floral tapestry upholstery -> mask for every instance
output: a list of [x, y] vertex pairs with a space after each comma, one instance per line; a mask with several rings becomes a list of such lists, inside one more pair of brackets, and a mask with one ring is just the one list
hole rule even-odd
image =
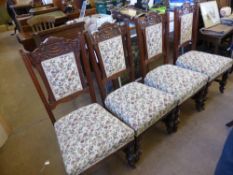
[[224, 72], [231, 68], [233, 61], [231, 58], [221, 56], [207, 53], [198, 51], [190, 51], [178, 57], [177, 62], [176, 60], [176, 65], [184, 68], [188, 69], [205, 74], [206, 75], [209, 77], [209, 81], [211, 81], [220, 75]]
[[179, 104], [180, 104], [190, 97], [197, 93], [200, 89], [206, 85], [208, 81], [208, 77], [205, 75], [200, 73], [185, 69], [172, 65], [166, 64], [168, 65], [163, 65], [151, 71], [146, 75], [145, 80], [144, 80], [146, 85], [159, 89], [163, 91], [174, 95], [179, 102]]
[[162, 23], [161, 23], [146, 27], [145, 31], [146, 37], [146, 44], [147, 48], [148, 58], [149, 59], [161, 53], [162, 53]]
[[67, 174], [71, 174], [74, 175], [79, 174], [106, 157], [121, 148], [134, 139], [134, 131], [118, 119], [112, 115], [102, 107], [96, 103], [86, 106], [74, 111], [58, 120], [55, 124], [55, 130]]
[[190, 14], [186, 14], [182, 16], [181, 17], [180, 32], [180, 44], [182, 44], [192, 39], [192, 33], [193, 17], [193, 13], [188, 13]]
[[127, 84], [116, 90], [108, 95], [105, 100], [105, 106], [113, 113], [132, 128], [133, 128], [137, 136], [140, 134], [166, 114], [171, 111], [175, 107], [176, 107], [178, 103], [172, 95], [168, 94], [156, 89], [152, 88], [140, 83], [133, 82], [128, 84]]
[[116, 37], [100, 42], [98, 45], [103, 62], [103, 64], [107, 78], [114, 74], [126, 69], [126, 66], [124, 52], [122, 40], [122, 37], [120, 36], [116, 36]]
[[47, 60], [41, 62], [42, 67], [47, 78], [49, 85], [56, 100], [58, 100], [74, 93], [83, 89], [80, 79], [79, 73], [78, 71], [76, 62], [75, 57], [73, 52], [69, 52], [71, 53], [64, 54]]

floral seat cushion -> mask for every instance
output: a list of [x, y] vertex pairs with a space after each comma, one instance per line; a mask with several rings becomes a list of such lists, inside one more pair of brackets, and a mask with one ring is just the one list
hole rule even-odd
[[200, 90], [203, 87], [207, 84], [208, 78], [206, 75], [196, 72], [185, 69], [172, 65], [167, 64], [169, 65], [163, 65], [154, 69], [147, 74], [144, 81], [146, 85], [159, 89], [163, 91], [174, 95], [179, 102], [179, 104], [180, 104]]
[[67, 173], [70, 174], [79, 174], [94, 164], [98, 162], [125, 145], [134, 139], [134, 131], [118, 119], [112, 115], [99, 105], [95, 103], [81, 108], [76, 110], [62, 118], [58, 120], [55, 124], [55, 130], [60, 148]]
[[225, 57], [217, 55], [207, 53], [198, 51], [190, 51], [178, 57], [176, 64], [178, 66], [188, 69], [205, 74], [209, 77], [209, 81], [211, 81], [220, 75], [224, 72], [231, 68], [232, 64], [233, 64], [233, 60], [230, 58]]
[[138, 135], [148, 128], [148, 127], [152, 125], [157, 121], [163, 116], [173, 109], [178, 103], [172, 95], [165, 93], [161, 91], [136, 82], [131, 83], [127, 84], [111, 93], [106, 97], [105, 102], [106, 107], [118, 117], [122, 120], [132, 128], [134, 129], [136, 135]]

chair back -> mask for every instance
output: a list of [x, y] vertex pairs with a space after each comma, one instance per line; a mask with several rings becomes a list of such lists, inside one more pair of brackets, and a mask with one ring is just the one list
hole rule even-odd
[[120, 76], [126, 73], [130, 76], [130, 80], [133, 81], [134, 79], [134, 73], [132, 57], [131, 48], [130, 36], [127, 25], [119, 26], [116, 24], [104, 23], [98, 30], [98, 31], [92, 34], [86, 32], [86, 36], [88, 43], [88, 47], [90, 54], [92, 65], [93, 65], [97, 80], [100, 89], [100, 93], [103, 101], [107, 94], [105, 87], [108, 81], [112, 81], [113, 85], [116, 90], [117, 86], [117, 81]]
[[[23, 59], [27, 69], [39, 94], [42, 100], [52, 122], [53, 123], [55, 122], [55, 118], [52, 111], [58, 104], [66, 102], [72, 100], [80, 95], [84, 93], [89, 93], [93, 102], [97, 101], [96, 100], [93, 85], [91, 78], [89, 64], [86, 57], [86, 54], [84, 38], [81, 34], [76, 39], [72, 40], [64, 39], [65, 38], [50, 37], [41, 44], [37, 49], [32, 52], [27, 52], [20, 50]], [[40, 81], [36, 75], [40, 75], [42, 81]], [[45, 90], [42, 90], [42, 83], [45, 86], [43, 86]]]
[[27, 22], [32, 29], [32, 30], [34, 33], [50, 29], [55, 27], [55, 17], [51, 16], [46, 16], [42, 15], [44, 16], [37, 15], [39, 16], [34, 16], [28, 20], [27, 21]]
[[138, 44], [140, 49], [140, 61], [142, 76], [144, 78], [149, 69], [149, 64], [153, 63], [155, 61], [159, 58], [163, 57], [164, 63], [167, 63], [167, 55], [166, 38], [167, 32], [165, 23], [166, 21], [166, 17], [168, 16], [164, 15], [162, 16], [154, 12], [151, 12], [141, 17], [136, 20], [136, 24]]
[[199, 10], [196, 5], [192, 5], [189, 3], [184, 3], [182, 6], [178, 7], [175, 8], [174, 15], [174, 62], [175, 63], [178, 56], [181, 48], [185, 48], [187, 46], [191, 44], [192, 45], [192, 49], [195, 49], [196, 48], [196, 44], [198, 25], [198, 10]]

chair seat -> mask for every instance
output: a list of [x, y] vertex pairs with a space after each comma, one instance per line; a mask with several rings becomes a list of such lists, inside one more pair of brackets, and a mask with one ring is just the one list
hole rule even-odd
[[131, 83], [127, 84], [111, 93], [106, 97], [105, 102], [106, 107], [127, 124], [134, 129], [136, 136], [140, 134], [166, 114], [176, 107], [178, 103], [172, 95], [166, 93], [161, 91], [136, 82]]
[[163, 65], [154, 69], [147, 74], [144, 81], [146, 85], [159, 89], [165, 92], [173, 94], [179, 102], [179, 104], [183, 103], [185, 100], [192, 96], [196, 93], [203, 87], [207, 84], [208, 78], [206, 75], [196, 72], [185, 69], [172, 65], [166, 64], [168, 65]]
[[85, 170], [119, 149], [134, 139], [134, 131], [118, 119], [105, 110], [104, 108], [97, 104], [92, 104], [74, 111], [58, 120], [55, 124], [55, 130], [60, 148], [64, 162], [66, 170], [68, 174], [79, 174]]
[[220, 75], [224, 72], [231, 68], [233, 61], [231, 58], [221, 56], [207, 53], [198, 51], [190, 51], [186, 53], [177, 58], [176, 65], [187, 69], [188, 69], [205, 74], [209, 77], [209, 81], [211, 81]]

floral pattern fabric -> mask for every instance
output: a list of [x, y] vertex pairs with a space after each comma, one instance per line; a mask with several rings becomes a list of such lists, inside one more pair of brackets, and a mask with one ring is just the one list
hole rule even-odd
[[41, 64], [49, 84], [53, 94], [56, 100], [58, 100], [67, 96], [83, 89], [80, 79], [79, 73], [78, 71], [76, 62], [75, 57], [73, 52], [69, 52], [71, 53], [64, 54], [41, 62]]
[[192, 33], [193, 17], [193, 13], [188, 13], [190, 14], [186, 14], [182, 16], [181, 17], [180, 33], [180, 44], [182, 44], [192, 39]]
[[205, 74], [206, 75], [209, 77], [209, 81], [211, 81], [220, 75], [224, 72], [231, 68], [233, 61], [231, 58], [221, 56], [207, 53], [198, 51], [190, 51], [186, 53], [177, 58], [176, 65], [187, 69], [188, 69]]
[[206, 75], [196, 72], [185, 69], [172, 65], [163, 65], [151, 71], [146, 75], [145, 80], [144, 80], [146, 85], [159, 89], [166, 92], [174, 95], [179, 102], [179, 104], [180, 104], [200, 90], [203, 87], [207, 84], [208, 78]]
[[55, 124], [55, 130], [62, 155], [67, 174], [77, 175], [81, 173], [90, 167], [127, 144], [134, 139], [134, 131], [118, 119], [105, 110], [105, 109], [96, 103], [86, 106], [74, 111], [58, 120]]
[[161, 53], [162, 53], [162, 23], [161, 23], [146, 27], [145, 31], [146, 35], [146, 44], [147, 48], [148, 58], [149, 59]]
[[100, 42], [98, 45], [103, 62], [104, 67], [107, 78], [114, 74], [126, 69], [125, 59], [123, 45], [121, 36], [116, 36], [116, 37]]
[[140, 134], [166, 114], [174, 108], [178, 103], [172, 95], [165, 93], [161, 91], [136, 82], [131, 83], [127, 84], [118, 89], [111, 93], [106, 97], [105, 102], [106, 107], [118, 117], [132, 128], [134, 129], [136, 135]]

